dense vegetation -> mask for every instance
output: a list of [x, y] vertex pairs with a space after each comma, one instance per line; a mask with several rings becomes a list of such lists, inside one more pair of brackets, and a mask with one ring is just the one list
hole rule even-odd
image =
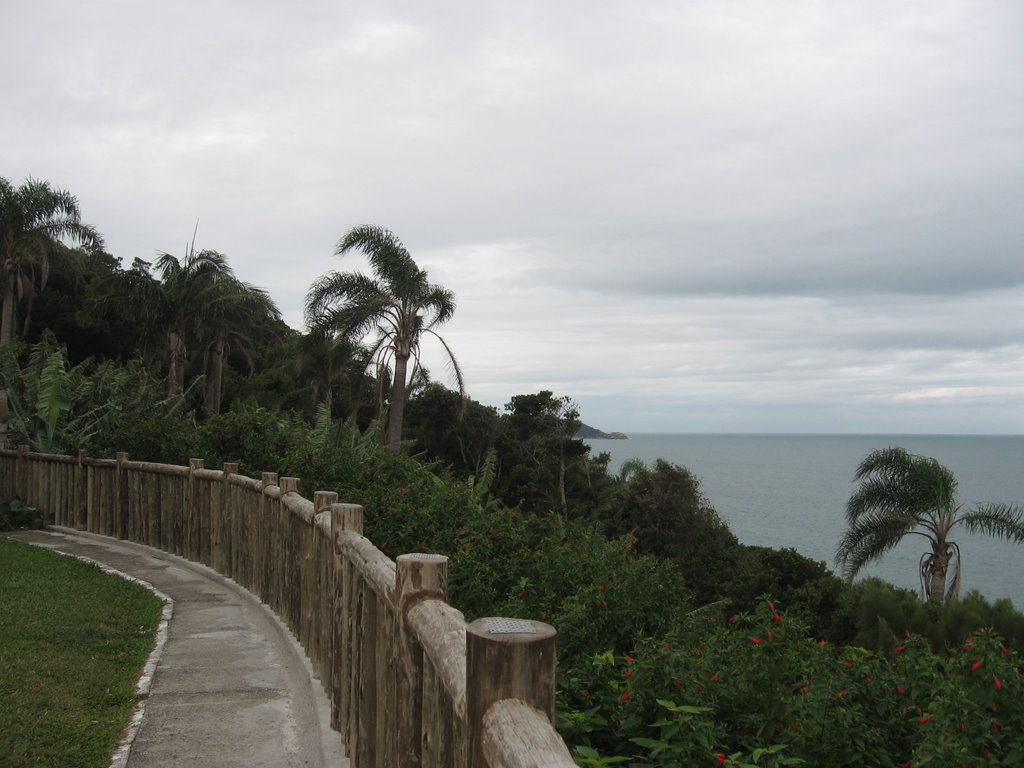
[[[210, 290], [210, 279], [244, 293], [222, 257], [191, 249], [185, 260], [154, 271], [140, 261], [125, 271], [115, 259], [94, 249], [66, 253], [67, 280], [52, 279], [37, 299], [22, 343], [0, 346], [0, 386], [9, 390], [12, 439], [46, 450], [110, 455], [126, 450], [133, 458], [183, 464], [191, 457], [238, 462], [244, 474], [272, 471], [299, 478], [305, 493], [326, 488], [365, 506], [367, 534], [388, 554], [429, 550], [450, 556], [452, 601], [471, 618], [483, 614], [528, 617], [552, 623], [559, 630], [560, 727], [583, 765], [784, 765], [1011, 765], [1024, 756], [1020, 652], [1024, 647], [1024, 617], [1005, 599], [991, 604], [975, 593], [940, 606], [875, 580], [852, 585], [800, 553], [741, 544], [719, 517], [691, 471], [669, 462], [629, 463], [616, 474], [578, 438], [579, 413], [570, 399], [547, 391], [514, 395], [503, 409], [485, 406], [437, 384], [412, 360], [400, 451], [384, 445], [392, 375], [389, 365], [342, 331], [353, 317], [334, 318], [333, 331], [303, 335], [284, 327], [273, 311], [239, 314], [229, 335], [217, 337], [218, 317], [191, 313], [187, 327], [172, 322], [177, 315], [130, 297], [171, 293], [167, 282], [204, 253], [216, 264], [195, 269], [193, 292]], [[217, 398], [209, 387], [212, 356], [222, 353]], [[406, 276], [429, 295], [426, 275], [412, 271]]]

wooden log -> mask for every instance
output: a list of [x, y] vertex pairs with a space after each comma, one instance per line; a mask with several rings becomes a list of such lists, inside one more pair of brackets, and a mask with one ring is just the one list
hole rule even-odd
[[411, 607], [406, 615], [406, 621], [426, 656], [424, 665], [434, 670], [438, 680], [453, 703], [454, 710], [460, 719], [466, 719], [466, 687], [467, 683], [466, 660], [466, 623], [462, 613], [445, 602], [434, 600], [425, 600]]
[[390, 603], [395, 581], [395, 564], [366, 538], [362, 536], [346, 530], [339, 536], [339, 542], [343, 555], [352, 561], [380, 597]]
[[504, 699], [518, 699], [541, 712], [553, 724], [555, 715], [555, 630], [549, 625], [540, 622], [503, 618], [489, 617], [476, 620], [467, 627], [466, 634], [468, 755], [470, 768], [488, 768], [483, 748], [484, 717], [495, 703]]
[[505, 699], [494, 703], [485, 714], [483, 722], [483, 752], [488, 768], [575, 768], [576, 764], [564, 742], [549, 720], [546, 714], [517, 699]]
[[396, 757], [398, 765], [418, 768], [421, 764], [421, 748], [423, 693], [422, 688], [423, 666], [423, 654], [415, 633], [407, 621], [407, 615], [411, 608], [426, 599], [447, 601], [448, 577], [448, 558], [443, 555], [412, 553], [400, 555], [396, 562], [396, 579], [393, 604], [395, 608], [397, 629], [396, 658]]

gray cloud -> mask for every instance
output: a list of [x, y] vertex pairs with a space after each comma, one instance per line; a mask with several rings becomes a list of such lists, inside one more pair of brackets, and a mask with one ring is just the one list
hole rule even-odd
[[0, 37], [0, 174], [18, 181], [30, 174], [72, 189], [114, 253], [125, 261], [183, 248], [199, 220], [199, 244], [226, 252], [244, 279], [269, 288], [290, 322], [300, 326], [303, 295], [311, 281], [328, 269], [359, 267], [359, 259], [331, 256], [337, 238], [355, 223], [375, 222], [393, 228], [438, 281], [456, 290], [461, 308], [447, 332], [477, 397], [499, 405], [518, 393], [547, 387], [578, 398], [588, 420], [623, 429], [922, 431], [1012, 431], [1024, 429], [1024, 304], [1024, 215], [1024, 7], [1009, 0], [836, 4], [724, 2], [626, 4], [443, 2], [415, 8], [389, 2], [357, 7], [314, 1], [298, 7], [236, 0], [159, 6], [122, 0], [76, 5], [43, 0], [6, 9]]

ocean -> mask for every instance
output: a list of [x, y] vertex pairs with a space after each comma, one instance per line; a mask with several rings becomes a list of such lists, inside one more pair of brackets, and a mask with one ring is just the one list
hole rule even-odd
[[[845, 504], [856, 487], [852, 477], [863, 456], [880, 447], [899, 446], [917, 454], [933, 457], [952, 470], [959, 481], [959, 500], [966, 505], [978, 502], [1004, 502], [1024, 504], [1024, 436], [864, 435], [759, 435], [631, 434], [628, 440], [586, 440], [594, 455], [605, 452], [611, 455], [610, 471], [617, 473], [623, 462], [637, 457], [651, 465], [658, 457], [689, 468], [699, 480], [704, 495], [743, 543], [792, 548], [835, 569], [834, 551], [845, 526]], [[989, 599], [1010, 598], [1018, 609], [1024, 609], [1024, 545], [959, 531], [953, 533], [962, 555], [962, 595], [974, 588]], [[919, 591], [917, 568], [925, 539], [912, 535], [880, 561], [867, 567], [862, 573], [883, 578], [895, 585]]]

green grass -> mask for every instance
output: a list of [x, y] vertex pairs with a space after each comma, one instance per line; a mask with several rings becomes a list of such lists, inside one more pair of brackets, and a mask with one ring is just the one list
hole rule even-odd
[[103, 572], [89, 564], [0, 536], [0, 765], [10, 768], [49, 766], [64, 768], [106, 768], [135, 706], [135, 684], [152, 646], [162, 607], [160, 600], [137, 584]]

